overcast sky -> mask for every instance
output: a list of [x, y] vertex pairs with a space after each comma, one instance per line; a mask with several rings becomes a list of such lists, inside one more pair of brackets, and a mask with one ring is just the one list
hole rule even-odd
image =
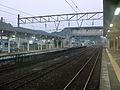
[[[75, 13], [73, 9], [71, 9], [71, 7], [64, 1], [66, 0], [1, 0], [0, 3], [0, 17], [4, 17], [5, 20], [15, 26], [18, 25], [14, 22], [17, 22], [17, 16], [18, 12], [21, 16], [30, 16], [30, 15], [25, 14], [18, 11], [15, 11], [8, 8], [1, 6], [3, 5], [16, 9], [23, 11], [27, 13], [31, 14], [31, 16], [35, 16], [48, 15], [56, 14], [60, 14]], [[83, 12], [88, 12], [99, 11], [103, 11], [103, 0], [73, 0], [76, 5], [78, 6], [82, 13]], [[41, 28], [41, 30], [43, 26], [41, 26], [38, 24], [34, 25], [29, 26], [31, 25], [28, 26], [36, 29], [37, 29]], [[71, 0], [67, 0], [74, 8], [75, 10], [75, 7], [73, 3], [72, 4]], [[3, 12], [4, 10], [5, 11], [15, 14], [16, 16]], [[1, 11], [2, 9], [3, 11]]]

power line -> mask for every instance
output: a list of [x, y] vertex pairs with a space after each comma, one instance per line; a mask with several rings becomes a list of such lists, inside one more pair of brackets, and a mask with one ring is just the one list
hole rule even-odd
[[4, 21], [14, 23], [16, 24], [17, 22], [6, 20]]
[[[83, 13], [82, 12], [79, 8], [75, 3], [73, 0], [70, 1], [74, 4], [74, 5], [79, 11], [79, 12]], [[78, 20], [77, 23], [79, 26]], [[85, 23], [88, 25], [86, 22]], [[76, 12], [77, 14], [77, 11]]]
[[[65, 0], [73, 10], [77, 13], [77, 12], [67, 0]], [[82, 12], [80, 10], [77, 6], [73, 1], [74, 0], [71, 0], [72, 2], [79, 11]], [[79, 22], [77, 21], [78, 26], [79, 26]]]
[[73, 0], [71, 0], [71, 1], [79, 11], [80, 12], [82, 13], [80, 9], [78, 7], [74, 2]]
[[13, 7], [6, 6], [2, 4], [0, 4], [0, 6], [2, 6], [8, 8], [12, 10], [21, 12], [27, 15], [33, 16], [33, 15], [23, 11], [17, 9], [11, 8]]
[[67, 0], [65, 0], [70, 7], [77, 13], [77, 12]]
[[13, 15], [13, 16], [17, 16], [17, 15], [3, 10], [0, 10], [2, 12]]
[[[80, 12], [82, 13], [78, 6], [75, 4], [73, 0], [71, 0], [72, 2], [76, 7], [79, 11]], [[88, 25], [88, 24], [85, 20], [84, 22]]]

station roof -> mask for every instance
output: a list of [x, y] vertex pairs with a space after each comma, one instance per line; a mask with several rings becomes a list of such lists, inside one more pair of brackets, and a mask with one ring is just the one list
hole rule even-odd
[[107, 31], [109, 28], [109, 26], [112, 21], [114, 14], [114, 12], [116, 8], [117, 7], [119, 2], [120, 2], [119, 0], [103, 0], [103, 9], [104, 23], [103, 21], [104, 29], [104, 35], [106, 35]]
[[[60, 35], [66, 37], [73, 35], [71, 33], [71, 31], [78, 30], [103, 30], [103, 27], [99, 26], [97, 27], [67, 27], [62, 30], [63, 31], [57, 32], [53, 32], [54, 35]], [[102, 31], [102, 35], [98, 35], [101, 36], [103, 35], [103, 33]], [[81, 36], [82, 36], [82, 35], [81, 34]], [[93, 36], [93, 35], [92, 34], [92, 36]], [[95, 35], [94, 34], [94, 36], [95, 36]]]
[[97, 27], [67, 27], [63, 29], [67, 29], [74, 30], [87, 29], [103, 29], [103, 27], [99, 26]]
[[11, 24], [3, 22], [0, 22], [0, 30], [3, 30], [9, 32], [13, 32], [14, 34], [14, 32], [26, 34], [24, 33], [28, 34], [33, 35], [41, 35], [49, 37], [47, 38], [51, 37], [60, 38], [64, 38], [62, 36], [58, 35], [54, 35], [40, 30], [35, 30], [21, 27], [17, 28], [19, 27], [13, 27]]
[[0, 30], [5, 30], [10, 31], [14, 31], [13, 28], [13, 26], [12, 25], [8, 23], [0, 22]]

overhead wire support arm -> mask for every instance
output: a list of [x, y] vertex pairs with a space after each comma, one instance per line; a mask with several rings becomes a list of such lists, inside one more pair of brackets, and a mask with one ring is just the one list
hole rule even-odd
[[67, 20], [70, 20], [76, 16], [74, 15], [73, 15]]
[[[24, 24], [39, 23], [45, 23], [50, 22], [48, 23], [61, 22], [59, 23], [64, 22], [69, 22], [67, 21], [71, 22], [75, 21], [90, 20], [104, 20], [102, 19], [103, 15], [103, 12], [89, 12], [85, 13], [75, 13], [65, 14], [51, 15], [40, 16], [26, 17], [20, 17], [20, 16], [19, 14], [18, 21], [18, 26], [20, 26], [20, 24]], [[98, 14], [99, 17], [97, 17]], [[88, 16], [87, 18], [85, 17]], [[80, 24], [79, 25], [80, 27]]]
[[98, 13], [93, 14], [91, 17], [87, 18], [90, 19], [96, 15]]
[[[53, 22], [53, 18], [55, 22], [56, 21], [58, 20], [54, 18], [56, 17], [59, 17], [60, 18], [64, 16], [69, 17], [70, 17], [69, 20], [71, 20], [72, 17], [73, 19], [73, 17], [78, 15], [82, 15], [83, 16], [79, 17], [78, 21], [80, 18], [86, 18], [84, 16], [88, 14], [88, 15], [93, 14], [94, 15], [95, 14], [99, 14], [99, 13], [103, 14], [103, 12], [89, 12], [87, 13], [76, 13], [66, 14], [52, 15], [42, 16], [28, 17], [21, 17], [19, 18], [20, 22], [22, 19], [23, 21], [28, 19], [35, 18], [33, 19], [37, 19], [41, 20], [39, 19], [43, 19], [47, 21], [48, 21], [46, 18], [50, 17], [49, 18], [49, 22]], [[59, 21], [68, 21], [68, 19], [66, 18], [65, 18], [62, 20], [59, 19]], [[42, 21], [39, 22], [42, 23]], [[35, 20], [37, 21], [39, 20], [37, 20]], [[23, 24], [25, 24], [24, 22]], [[72, 15], [74, 16], [71, 16]], [[74, 20], [75, 20], [75, 19], [74, 18]], [[27, 22], [26, 23], [27, 25]]]

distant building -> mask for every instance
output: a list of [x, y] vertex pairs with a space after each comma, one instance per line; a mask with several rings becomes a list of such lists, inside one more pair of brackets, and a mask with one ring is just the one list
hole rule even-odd
[[55, 33], [54, 31], [54, 34], [58, 34], [62, 36], [65, 36], [64, 45], [64, 46], [69, 47], [81, 46], [88, 45], [94, 45], [92, 44], [97, 45], [103, 45], [103, 38], [100, 37], [103, 36], [103, 27], [66, 27], [68, 28], [64, 28], [61, 32], [57, 33], [59, 32]]
[[[64, 38], [58, 35], [53, 35], [49, 33], [39, 30], [34, 30], [26, 28], [18, 27], [20, 28], [16, 27], [13, 27], [11, 24], [3, 22], [3, 20], [1, 20], [0, 23], [0, 52], [6, 52], [10, 53], [12, 51], [25, 51], [36, 50], [40, 50], [54, 48], [61, 48], [62, 46], [62, 42]], [[60, 43], [58, 41], [59, 39]]]

